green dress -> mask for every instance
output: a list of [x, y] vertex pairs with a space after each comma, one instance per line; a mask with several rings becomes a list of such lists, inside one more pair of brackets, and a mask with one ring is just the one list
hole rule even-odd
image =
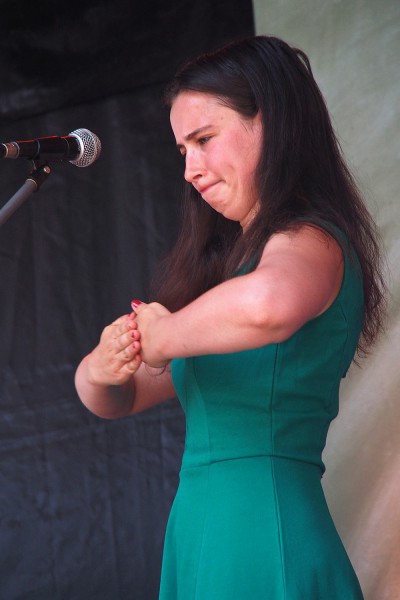
[[320, 485], [324, 467], [321, 456], [330, 422], [337, 415], [339, 385], [352, 360], [362, 325], [363, 300], [362, 283], [358, 264], [346, 257], [343, 282], [339, 295], [327, 311], [305, 325], [285, 342], [243, 352], [174, 360], [172, 366], [173, 381], [186, 416], [187, 432], [179, 486], [167, 526], [159, 600], [361, 600], [363, 594], [331, 517]]

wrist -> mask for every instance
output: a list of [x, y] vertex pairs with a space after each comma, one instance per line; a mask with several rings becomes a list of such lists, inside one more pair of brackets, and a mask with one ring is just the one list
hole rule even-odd
[[[167, 366], [171, 359], [171, 349], [170, 336], [168, 332], [170, 330], [169, 323], [171, 316], [170, 314], [158, 318], [156, 323], [153, 324], [151, 328], [148, 329], [142, 344], [142, 357], [144, 362], [150, 366], [158, 368]], [[150, 343], [146, 344], [145, 339]]]
[[86, 356], [83, 361], [81, 365], [85, 371], [85, 377], [86, 381], [92, 388], [96, 388], [100, 389], [111, 386], [114, 384], [107, 380], [106, 374], [105, 370], [98, 365], [96, 360], [93, 352]]

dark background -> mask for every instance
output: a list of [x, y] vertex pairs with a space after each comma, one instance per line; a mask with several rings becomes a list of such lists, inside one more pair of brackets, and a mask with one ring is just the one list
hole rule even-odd
[[[52, 165], [53, 172], [40, 191], [27, 200], [0, 229], [0, 600], [149, 600], [157, 598], [164, 529], [177, 484], [184, 437], [184, 420], [177, 400], [126, 420], [106, 421], [93, 416], [80, 403], [72, 383], [77, 363], [96, 344], [103, 326], [130, 310], [130, 298], [147, 299], [149, 279], [156, 262], [169, 250], [177, 230], [182, 166], [170, 131], [168, 113], [161, 103], [162, 89], [178, 66], [191, 56], [254, 32], [251, 0], [193, 2], [188, 0], [138, 2], [86, 0], [29, 2], [21, 0], [0, 0], [0, 142], [50, 135], [65, 135], [81, 126], [97, 133], [104, 147], [98, 162], [83, 170], [66, 162]], [[0, 162], [0, 207], [22, 185], [32, 167], [28, 160]]]

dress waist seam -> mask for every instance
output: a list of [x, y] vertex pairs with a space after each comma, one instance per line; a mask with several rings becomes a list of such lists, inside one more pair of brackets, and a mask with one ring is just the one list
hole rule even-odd
[[209, 467], [215, 464], [231, 461], [244, 460], [248, 460], [260, 458], [267, 458], [273, 460], [282, 460], [317, 468], [321, 471], [321, 477], [323, 473], [323, 469], [321, 465], [315, 462], [310, 461], [302, 460], [298, 458], [282, 455], [269, 453], [258, 453], [260, 454], [246, 455], [234, 457], [228, 457], [219, 459], [215, 459], [199, 463], [185, 464], [185, 460], [183, 459], [181, 470], [206, 467]]

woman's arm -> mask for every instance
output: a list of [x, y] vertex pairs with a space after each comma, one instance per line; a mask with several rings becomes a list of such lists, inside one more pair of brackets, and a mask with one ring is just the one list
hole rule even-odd
[[76, 372], [75, 381], [76, 388], [82, 402], [89, 410], [98, 416], [109, 419], [120, 418], [146, 409], [175, 395], [170, 372], [166, 370], [162, 371], [141, 365], [139, 333], [133, 315], [125, 315], [104, 329], [97, 347], [81, 361]]
[[341, 250], [336, 241], [325, 232], [310, 226], [304, 226], [299, 231], [273, 235], [267, 244], [258, 267], [251, 273], [231, 279], [210, 290], [182, 309], [172, 314], [159, 304], [141, 304], [135, 309], [142, 347], [141, 354], [143, 361], [155, 367], [172, 358], [193, 356], [213, 353], [226, 353], [258, 347], [270, 343], [277, 343], [287, 339], [306, 322], [324, 312], [334, 300], [340, 289], [343, 273], [343, 258]]

